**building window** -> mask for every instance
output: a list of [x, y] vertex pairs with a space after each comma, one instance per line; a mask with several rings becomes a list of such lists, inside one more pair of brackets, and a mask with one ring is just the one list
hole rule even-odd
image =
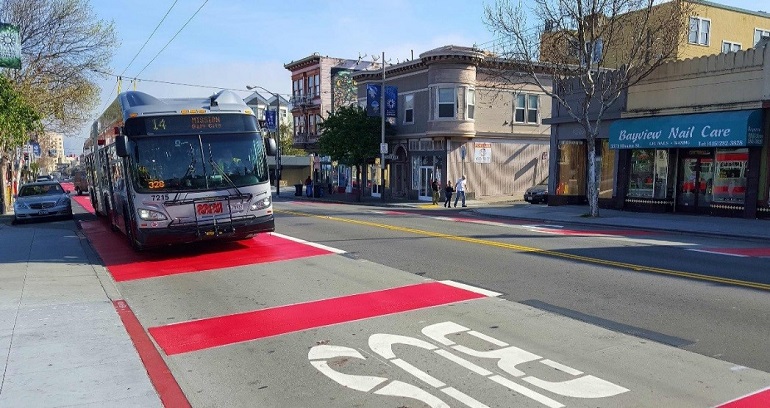
[[308, 94], [311, 99], [314, 95], [315, 83], [315, 77], [311, 76], [309, 77], [308, 78]]
[[535, 125], [538, 121], [538, 95], [528, 95], [527, 114], [527, 122]]
[[308, 130], [310, 135], [315, 135], [316, 133], [316, 115], [309, 115], [309, 123]]
[[529, 94], [515, 94], [514, 118], [514, 122], [519, 123], [538, 124], [539, 108], [539, 95]]
[[722, 53], [726, 53], [733, 52], [741, 50], [741, 44], [739, 43], [728, 41], [723, 41], [722, 44]]
[[739, 148], [735, 149], [716, 149], [716, 165], [713, 183], [709, 180], [711, 191], [706, 192], [713, 194], [712, 202], [737, 203], [743, 204], [745, 202], [746, 184], [746, 172], [748, 161], [748, 148]]
[[455, 118], [455, 93], [454, 88], [438, 88], [438, 118]]
[[320, 76], [319, 74], [315, 74], [314, 76], [315, 80], [314, 95], [316, 96], [320, 96]]
[[614, 187], [614, 166], [616, 149], [609, 149], [609, 139], [601, 139], [601, 162], [600, 169], [599, 192], [599, 198], [610, 199], [613, 197]]
[[556, 194], [559, 195], [580, 196], [585, 195], [586, 179], [586, 166], [587, 162], [586, 153], [585, 142], [581, 140], [564, 140], [559, 142], [558, 149], [558, 180]]
[[404, 95], [404, 124], [410, 123], [414, 123], [414, 95]]
[[690, 17], [689, 23], [689, 27], [688, 42], [692, 44], [705, 45], [709, 45], [710, 35], [710, 20], [698, 17]]
[[764, 38], [769, 38], [770, 36], [770, 30], [766, 29], [762, 29], [756, 28], [754, 32], [754, 45], [756, 46], [758, 42]]
[[475, 111], [475, 89], [468, 89], [467, 92], [467, 118], [470, 119], [474, 119]]

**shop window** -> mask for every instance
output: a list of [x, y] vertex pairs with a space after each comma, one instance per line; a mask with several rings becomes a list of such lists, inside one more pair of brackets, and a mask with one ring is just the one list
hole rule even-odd
[[634, 149], [631, 153], [632, 156], [630, 169], [629, 186], [627, 197], [632, 197], [662, 199], [668, 198], [669, 184], [672, 178], [671, 173], [672, 166], [670, 166], [668, 150], [662, 149]]
[[[738, 149], [717, 149], [716, 154], [716, 165], [714, 175], [713, 185], [710, 185], [712, 195], [711, 202], [737, 203], [744, 203], [745, 199], [746, 185], [746, 179], [745, 174], [748, 161], [748, 148], [740, 148]], [[707, 185], [711, 181], [707, 180]]]
[[567, 195], [574, 196], [585, 195], [586, 177], [586, 164], [587, 162], [585, 144], [583, 140], [565, 140], [559, 142], [558, 150], [559, 158], [559, 177], [556, 192], [557, 195]]
[[655, 149], [633, 149], [632, 154], [630, 169], [629, 187], [627, 197], [653, 198], [654, 167], [653, 165], [655, 156]]
[[600, 174], [599, 189], [599, 198], [612, 198], [614, 190], [614, 172], [615, 150], [609, 148], [609, 139], [601, 139], [601, 166], [599, 170]]

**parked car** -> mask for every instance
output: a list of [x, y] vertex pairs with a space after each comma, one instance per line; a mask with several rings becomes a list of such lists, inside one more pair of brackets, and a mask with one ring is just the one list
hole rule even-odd
[[75, 171], [73, 174], [72, 181], [77, 195], [81, 195], [89, 190], [88, 182], [85, 171]]
[[69, 192], [64, 189], [61, 184], [55, 181], [43, 181], [23, 184], [15, 196], [14, 209], [14, 223], [37, 219], [68, 218], [72, 218], [73, 214]]
[[38, 175], [36, 179], [37, 182], [48, 181], [52, 181], [53, 179], [54, 178], [50, 175]]
[[540, 203], [547, 203], [548, 199], [548, 184], [547, 180], [539, 184], [531, 187], [526, 190], [524, 194], [524, 200], [533, 204]]

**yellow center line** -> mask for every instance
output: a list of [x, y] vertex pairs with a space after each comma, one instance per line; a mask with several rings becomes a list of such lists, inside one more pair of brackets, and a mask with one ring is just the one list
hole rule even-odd
[[615, 267], [634, 271], [655, 273], [733, 285], [765, 290], [770, 290], [770, 284], [757, 283], [728, 278], [718, 277], [694, 273], [608, 260], [519, 245], [475, 238], [459, 236], [412, 228], [332, 216], [322, 215], [286, 210], [273, 210], [277, 213], [282, 213], [299, 216], [310, 217], [396, 231], [456, 241], [476, 244], [544, 255], [577, 261]]

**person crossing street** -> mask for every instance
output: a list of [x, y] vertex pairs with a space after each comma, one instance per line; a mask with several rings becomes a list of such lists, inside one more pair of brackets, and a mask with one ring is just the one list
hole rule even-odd
[[455, 187], [456, 194], [454, 202], [454, 207], [457, 208], [458, 199], [462, 198], [461, 200], [462, 207], [467, 207], [466, 204], [465, 190], [466, 186], [466, 178], [463, 174], [457, 181]]

